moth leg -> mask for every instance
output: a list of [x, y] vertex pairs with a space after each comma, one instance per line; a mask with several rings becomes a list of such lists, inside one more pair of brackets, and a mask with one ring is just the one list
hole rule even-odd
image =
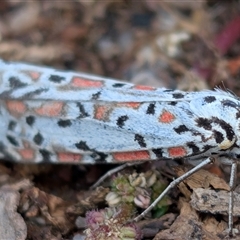
[[228, 229], [229, 227], [228, 232], [230, 236], [233, 236], [233, 214], [234, 198], [234, 194], [233, 196], [236, 180], [237, 166], [237, 162], [235, 160], [231, 160], [231, 170], [229, 184], [230, 189], [229, 196], [229, 207]]
[[153, 203], [145, 210], [138, 216], [137, 217], [132, 220], [134, 221], [138, 221], [147, 215], [158, 203], [168, 192], [170, 190], [190, 176], [194, 173], [196, 172], [205, 166], [209, 164], [214, 162], [216, 158], [210, 157], [200, 163], [192, 169], [187, 172], [170, 183], [166, 189], [159, 195], [157, 199], [155, 199]]
[[236, 161], [233, 155], [230, 159], [230, 157], [223, 157], [219, 159], [222, 164], [227, 165], [231, 165], [230, 177], [229, 184], [230, 189], [229, 194], [229, 201], [228, 218], [228, 234], [229, 236], [233, 236], [234, 235], [233, 222], [233, 218], [234, 196], [234, 191], [236, 183], [237, 165], [237, 159]]
[[95, 184], [90, 187], [91, 190], [96, 188], [97, 187], [109, 177], [118, 172], [128, 167], [137, 165], [145, 163], [145, 161], [140, 161], [142, 162], [136, 162], [126, 163], [116, 167], [111, 170], [110, 170], [100, 178], [98, 180]]

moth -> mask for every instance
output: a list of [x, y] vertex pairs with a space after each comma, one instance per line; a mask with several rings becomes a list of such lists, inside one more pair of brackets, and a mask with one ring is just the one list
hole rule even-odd
[[212, 156], [217, 156], [219, 160], [236, 159], [240, 158], [240, 102], [239, 98], [228, 92], [219, 89], [196, 92], [189, 92], [144, 86], [139, 86], [107, 78], [81, 73], [63, 71], [20, 63], [15, 63], [0, 61], [0, 157], [6, 159], [18, 162], [33, 162], [70, 163], [79, 164], [88, 163], [92, 164], [101, 163], [140, 161], [163, 159], [170, 159], [204, 160]]

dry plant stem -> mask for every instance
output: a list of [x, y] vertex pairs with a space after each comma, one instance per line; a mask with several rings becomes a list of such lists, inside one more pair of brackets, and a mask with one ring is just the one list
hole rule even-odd
[[233, 160], [231, 164], [231, 171], [229, 184], [230, 188], [229, 197], [229, 216], [228, 222], [229, 230], [229, 235], [232, 236], [233, 234], [233, 206], [234, 202], [233, 191], [235, 187], [236, 178], [237, 168], [237, 162]]
[[95, 184], [91, 186], [91, 190], [96, 188], [97, 187], [109, 177], [118, 172], [128, 167], [139, 165], [145, 163], [143, 162], [132, 162], [130, 163], [126, 163], [116, 167], [116, 168], [113, 169], [109, 171], [100, 178], [99, 179]]

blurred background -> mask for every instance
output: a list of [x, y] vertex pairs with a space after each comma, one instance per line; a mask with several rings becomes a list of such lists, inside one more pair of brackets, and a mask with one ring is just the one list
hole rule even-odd
[[75, 1], [31, 1], [1, 0], [0, 5], [0, 58], [13, 61], [21, 61], [63, 69], [82, 71], [125, 80], [133, 83], [192, 91], [218, 86], [231, 89], [237, 94], [240, 89], [239, 85], [240, 49], [240, 28], [239, 1], [216, 1], [212, 0], [192, 1], [153, 1], [149, 0], [139, 1], [117, 1], [113, 0], [97, 1], [92, 0], [86, 1], [79, 0]]

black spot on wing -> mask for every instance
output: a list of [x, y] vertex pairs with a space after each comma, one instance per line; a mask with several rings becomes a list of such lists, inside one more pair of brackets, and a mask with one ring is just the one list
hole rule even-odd
[[228, 140], [232, 141], [234, 139], [235, 135], [235, 133], [231, 125], [226, 122], [223, 120], [216, 118], [218, 117], [213, 117], [213, 121], [218, 124], [219, 124], [222, 129], [226, 132], [226, 137], [227, 135]]
[[56, 83], [62, 83], [60, 82], [65, 81], [65, 77], [57, 75], [52, 75], [49, 77], [49, 81]]
[[19, 146], [19, 144], [15, 138], [13, 136], [7, 135], [7, 138], [10, 143], [15, 146]]
[[26, 123], [30, 126], [32, 126], [33, 125], [35, 121], [35, 117], [30, 115], [31, 116], [27, 116], [26, 119]]
[[8, 130], [13, 131], [17, 125], [17, 123], [16, 122], [11, 120], [8, 125]]
[[208, 97], [204, 97], [204, 101], [207, 103], [211, 103], [215, 101], [216, 101], [216, 97], [212, 96], [206, 96]]
[[118, 88], [120, 88], [126, 85], [125, 83], [115, 83], [111, 86], [113, 87]]
[[172, 101], [168, 103], [169, 105], [173, 106], [177, 105], [178, 102], [176, 101]]
[[89, 116], [89, 115], [86, 111], [84, 107], [81, 103], [78, 103], [76, 104], [79, 109], [79, 114], [78, 118], [84, 118]]
[[199, 147], [197, 146], [196, 145], [194, 142], [188, 142], [187, 145], [190, 149], [192, 149], [193, 154], [198, 154], [200, 151]]
[[189, 129], [184, 125], [179, 125], [179, 126], [174, 128], [174, 131], [179, 134], [183, 133], [187, 131], [189, 131]]
[[34, 90], [36, 91], [29, 92], [23, 95], [22, 98], [31, 98], [36, 96], [42, 93], [42, 92], [46, 92], [50, 89], [45, 88], [41, 88], [39, 89]]
[[236, 119], [239, 119], [240, 117], [240, 112], [239, 110], [236, 114]]
[[42, 135], [39, 133], [38, 133], [34, 136], [33, 140], [37, 145], [41, 145], [44, 139]]
[[198, 127], [201, 127], [207, 130], [211, 130], [212, 128], [211, 123], [213, 122], [209, 119], [200, 117], [194, 120], [196, 121]]
[[64, 127], [62, 128], [68, 127], [72, 125], [72, 122], [69, 120], [60, 120], [56, 123], [61, 127]]
[[204, 145], [203, 148], [204, 152], [205, 152], [213, 148], [213, 146], [209, 145]]
[[147, 109], [146, 114], [153, 115], [155, 114], [155, 104], [154, 103], [150, 103]]
[[94, 152], [90, 155], [96, 162], [103, 163], [101, 162], [106, 162], [106, 158], [109, 156], [107, 154], [100, 152]]
[[50, 151], [43, 149], [39, 149], [39, 151], [43, 158], [43, 162], [51, 162], [51, 157], [52, 153]]
[[162, 149], [158, 148], [159, 149], [152, 149], [152, 151], [156, 156], [158, 158], [162, 158], [163, 157], [163, 153]]
[[27, 86], [27, 84], [20, 81], [21, 80], [17, 77], [13, 77], [15, 76], [9, 78], [10, 87], [15, 88], [19, 88]]
[[174, 93], [172, 94], [173, 98], [178, 99], [184, 98], [184, 94], [180, 93]]
[[75, 146], [79, 149], [85, 151], [89, 151], [90, 149], [85, 141], [81, 141], [75, 144]]
[[121, 128], [125, 125], [125, 121], [126, 121], [130, 118], [126, 115], [122, 115], [124, 116], [120, 116], [117, 120], [117, 126]]
[[171, 89], [167, 89], [163, 90], [163, 92], [173, 92], [175, 90]]
[[228, 107], [235, 108], [236, 109], [240, 107], [234, 102], [230, 100], [222, 100], [221, 103], [224, 107]]
[[101, 92], [99, 91], [96, 93], [92, 94], [92, 100], [96, 100], [99, 99], [99, 98], [101, 94]]
[[146, 147], [146, 143], [145, 142], [144, 137], [138, 134], [135, 134], [134, 142], [135, 141], [137, 141], [141, 148], [142, 147]]
[[[212, 123], [217, 124], [226, 132], [226, 137], [227, 135], [228, 140], [232, 141], [234, 139], [235, 135], [235, 133], [231, 125], [226, 122], [225, 121], [220, 119], [216, 117], [212, 117], [211, 119], [203, 118], [198, 118], [195, 120], [197, 124], [197, 126], [202, 127], [207, 130], [212, 130]], [[221, 141], [219, 140], [225, 137], [221, 137], [222, 134], [220, 132], [216, 131], [213, 133], [216, 135], [217, 141]]]

